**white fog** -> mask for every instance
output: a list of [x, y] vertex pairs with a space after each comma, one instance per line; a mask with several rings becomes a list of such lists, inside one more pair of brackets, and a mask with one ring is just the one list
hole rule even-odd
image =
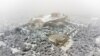
[[100, 16], [100, 0], [0, 0], [0, 25], [12, 25], [10, 24], [16, 25], [23, 24], [27, 22], [30, 18], [41, 15], [47, 15], [53, 12], [58, 12], [63, 13], [69, 16], [74, 17], [81, 22], [84, 22], [85, 23], [92, 18], [99, 18]]
[[0, 56], [100, 56], [100, 0], [0, 0]]

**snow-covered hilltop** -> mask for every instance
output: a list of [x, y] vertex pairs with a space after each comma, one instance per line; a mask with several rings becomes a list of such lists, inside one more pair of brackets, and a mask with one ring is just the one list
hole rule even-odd
[[100, 31], [97, 30], [100, 30], [99, 26], [91, 26], [91, 23], [89, 26], [85, 27], [84, 25], [71, 22], [70, 20], [69, 22], [69, 18], [62, 14], [54, 13], [53, 14], [45, 16], [39, 17], [35, 17], [37, 18], [33, 19], [27, 23], [23, 25], [19, 26], [9, 30], [9, 29], [5, 31], [0, 34], [0, 55], [3, 56], [91, 56], [95, 55], [96, 56], [100, 56], [100, 49], [99, 42], [98, 38], [99, 40]]

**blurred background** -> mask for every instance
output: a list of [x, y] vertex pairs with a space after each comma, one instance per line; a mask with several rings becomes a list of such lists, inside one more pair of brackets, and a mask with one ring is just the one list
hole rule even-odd
[[[30, 18], [35, 17], [41, 15], [47, 15], [54, 12], [64, 13], [64, 14], [69, 16], [75, 18], [73, 21], [82, 23], [86, 24], [90, 23], [90, 20], [93, 19], [91, 20], [99, 19], [100, 15], [100, 0], [0, 0], [0, 27], [10, 25], [20, 25], [25, 23], [28, 22]], [[92, 22], [94, 21], [91, 21], [91, 23]]]

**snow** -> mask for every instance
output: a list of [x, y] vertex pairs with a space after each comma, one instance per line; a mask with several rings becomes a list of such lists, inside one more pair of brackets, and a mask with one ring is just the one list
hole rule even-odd
[[96, 43], [100, 45], [100, 37], [99, 35], [96, 39]]
[[6, 44], [2, 41], [0, 41], [0, 46], [6, 46]]
[[13, 54], [20, 51], [21, 50], [19, 50], [16, 48], [11, 48]]

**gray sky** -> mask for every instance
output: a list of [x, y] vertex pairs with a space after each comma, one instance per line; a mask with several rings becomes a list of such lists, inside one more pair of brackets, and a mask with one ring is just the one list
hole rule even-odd
[[0, 0], [0, 24], [21, 24], [27, 22], [28, 19], [29, 21], [29, 18], [39, 15], [48, 14], [54, 12], [59, 12], [64, 13], [71, 16], [87, 17], [100, 17], [100, 0]]

